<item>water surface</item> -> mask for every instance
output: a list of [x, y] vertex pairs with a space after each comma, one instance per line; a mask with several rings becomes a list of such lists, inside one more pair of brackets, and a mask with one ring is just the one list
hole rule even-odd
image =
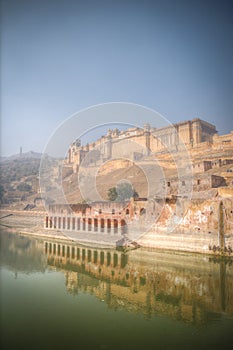
[[2, 349], [181, 349], [230, 349], [233, 341], [233, 265], [231, 260], [211, 258], [202, 255], [178, 254], [139, 249], [126, 253], [112, 250], [91, 248], [75, 244], [38, 239], [2, 232], [1, 237], [1, 337]]

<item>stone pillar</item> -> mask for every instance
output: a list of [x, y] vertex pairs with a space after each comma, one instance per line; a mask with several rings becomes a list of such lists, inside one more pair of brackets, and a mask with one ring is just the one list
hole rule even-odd
[[101, 219], [98, 218], [97, 220], [98, 222], [97, 233], [101, 233]]
[[110, 228], [110, 235], [114, 235], [114, 219], [111, 219], [110, 222], [111, 227]]
[[118, 221], [118, 235], [121, 235], [122, 233], [122, 221], [120, 218]]
[[70, 229], [72, 232], [73, 228], [73, 216], [70, 216]]

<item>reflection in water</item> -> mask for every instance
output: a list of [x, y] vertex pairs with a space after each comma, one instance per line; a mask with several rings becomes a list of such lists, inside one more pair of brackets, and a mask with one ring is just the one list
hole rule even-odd
[[43, 254], [43, 241], [41, 240], [31, 239], [20, 235], [12, 234], [6, 232], [2, 232], [0, 236], [1, 252], [0, 258], [1, 266], [7, 267], [11, 270], [16, 272], [16, 276], [18, 272], [32, 273], [35, 272], [44, 272], [47, 266], [46, 258]]
[[168, 315], [176, 319], [198, 324], [209, 322], [212, 313], [213, 318], [221, 317], [222, 312], [233, 316], [233, 262], [222, 259], [216, 260], [199, 255], [195, 256], [180, 254], [164, 253], [140, 249], [132, 251], [126, 254], [118, 251], [83, 247], [71, 244], [57, 243], [46, 241], [43, 246], [48, 257], [48, 264], [63, 270], [66, 277], [66, 286], [68, 291], [73, 294], [78, 294], [78, 291], [86, 291], [93, 294], [101, 300], [105, 300], [109, 307], [116, 309], [123, 308], [131, 312], [143, 313], [148, 319], [154, 315]]
[[[1, 328], [3, 349], [18, 348], [29, 349], [62, 349], [66, 348], [93, 349], [155, 349], [205, 349], [219, 347], [228, 349], [232, 341], [233, 315], [233, 265], [231, 260], [179, 253], [171, 253], [140, 249], [126, 253], [110, 249], [100, 249], [78, 245], [72, 242], [39, 240], [3, 232], [1, 236], [1, 265], [3, 285], [1, 305]], [[17, 279], [10, 277], [18, 275]]]

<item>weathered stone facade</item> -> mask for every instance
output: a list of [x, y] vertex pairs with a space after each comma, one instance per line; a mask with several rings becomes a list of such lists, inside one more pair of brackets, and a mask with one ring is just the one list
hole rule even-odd
[[215, 126], [200, 119], [196, 118], [195, 119], [178, 123], [173, 125], [160, 128], [155, 128], [147, 124], [142, 128], [131, 128], [124, 131], [120, 131], [117, 129], [109, 130], [107, 134], [95, 142], [82, 146], [80, 140], [77, 140], [72, 143], [69, 149], [66, 161], [66, 165], [72, 165], [75, 173], [85, 157], [88, 153], [88, 164], [95, 164], [100, 160], [105, 161], [125, 152], [131, 155], [132, 159], [138, 160], [143, 156], [149, 155], [151, 151], [153, 153], [169, 150], [178, 150], [180, 143], [190, 147], [194, 147], [205, 142], [212, 142], [217, 132], [216, 127]]
[[207, 191], [213, 188], [223, 187], [227, 185], [225, 180], [222, 176], [203, 174], [200, 174], [196, 175], [192, 178], [188, 177], [184, 177], [180, 178], [176, 177], [169, 178], [165, 185], [166, 187], [166, 192], [167, 196], [172, 195], [177, 195], [179, 189], [179, 194], [181, 195], [183, 194], [182, 187], [184, 188], [184, 193], [186, 192], [186, 188], [185, 187], [188, 181], [192, 181], [192, 190], [195, 192], [203, 191]]
[[128, 223], [134, 220], [138, 221], [140, 217], [145, 217], [149, 208], [151, 215], [154, 215], [153, 210], [147, 199], [132, 199], [128, 202], [110, 202], [106, 201], [98, 202], [93, 202], [90, 204], [53, 204], [49, 205], [49, 212], [45, 219], [44, 227], [47, 229], [58, 229], [72, 231], [83, 231], [118, 234], [122, 234], [126, 233]]
[[233, 159], [223, 159], [219, 158], [221, 159], [216, 159], [211, 161], [209, 160], [200, 161], [193, 163], [193, 172], [196, 173], [202, 173], [207, 171], [211, 169], [220, 168], [223, 166], [233, 164]]

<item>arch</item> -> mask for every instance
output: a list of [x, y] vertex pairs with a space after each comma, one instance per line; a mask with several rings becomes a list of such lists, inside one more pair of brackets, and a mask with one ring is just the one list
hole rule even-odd
[[80, 230], [80, 218], [77, 218], [77, 230]]
[[94, 230], [95, 232], [98, 231], [98, 219], [96, 218], [94, 218]]
[[77, 260], [81, 259], [80, 258], [80, 248], [77, 248]]
[[98, 257], [98, 253], [95, 249], [93, 256], [94, 254], [94, 260], [93, 258], [95, 264], [96, 262], [97, 264]]
[[101, 232], [104, 232], [105, 223], [103, 218], [101, 218], [100, 223]]
[[88, 262], [91, 262], [92, 253], [90, 249], [89, 249], [87, 253]]
[[108, 218], [107, 221], [107, 231], [108, 233], [111, 232], [111, 219]]
[[62, 257], [65, 257], [65, 247], [66, 246], [62, 245]]
[[70, 248], [71, 247], [67, 246], [67, 258], [71, 257], [70, 256]]
[[58, 217], [58, 229], [61, 229], [61, 217]]
[[104, 263], [104, 253], [102, 250], [100, 253], [100, 264], [103, 265]]
[[140, 216], [141, 216], [146, 214], [146, 209], [145, 208], [141, 208], [140, 211]]
[[86, 228], [86, 219], [84, 217], [82, 221], [83, 222], [83, 226], [82, 228], [85, 232]]
[[111, 263], [111, 255], [109, 251], [107, 254], [107, 265], [108, 267]]
[[72, 218], [72, 230], [75, 230], [75, 218]]
[[113, 265], [115, 268], [118, 264], [118, 255], [115, 253], [114, 252], [113, 259]]
[[48, 228], [48, 223], [49, 219], [47, 215], [46, 218], [46, 220], [45, 227]]
[[82, 249], [82, 260], [84, 261], [86, 256], [86, 252], [85, 249]]
[[118, 221], [119, 220], [115, 219], [113, 220], [114, 232], [114, 233], [118, 233]]
[[90, 218], [88, 218], [87, 222], [88, 220], [88, 231], [91, 231], [92, 227], [92, 219]]

